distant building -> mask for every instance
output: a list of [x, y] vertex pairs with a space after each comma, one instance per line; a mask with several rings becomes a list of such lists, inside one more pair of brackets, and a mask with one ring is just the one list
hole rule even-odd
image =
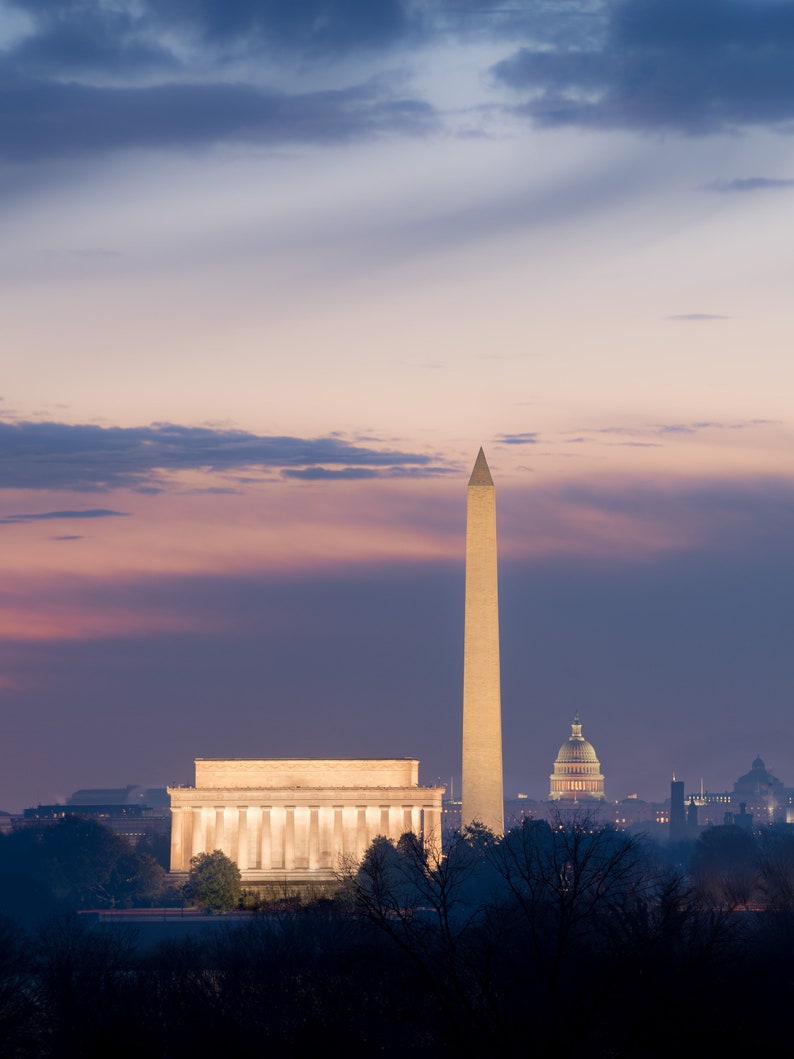
[[698, 815], [698, 807], [693, 796], [690, 796], [690, 800], [687, 809], [687, 829], [689, 837], [694, 838], [697, 833], [699, 824]]
[[572, 733], [569, 739], [560, 747], [550, 779], [549, 800], [555, 802], [605, 801], [604, 780], [599, 761], [594, 748], [582, 735], [582, 728], [577, 710], [572, 725]]
[[130, 786], [124, 788], [96, 789], [82, 789], [75, 792], [62, 804], [39, 805], [24, 810], [21, 816], [13, 819], [13, 828], [40, 828], [50, 826], [66, 816], [81, 816], [95, 820], [126, 838], [134, 847], [142, 837], [167, 836], [170, 825], [170, 813], [168, 807], [167, 792], [165, 788], [145, 788]]
[[674, 776], [671, 782], [670, 813], [669, 818], [669, 834], [671, 841], [677, 842], [686, 839], [687, 833], [685, 803], [685, 792], [684, 781], [676, 780]]
[[732, 803], [738, 807], [742, 802], [746, 807], [746, 812], [757, 818], [759, 823], [772, 823], [785, 820], [786, 814], [787, 791], [781, 780], [771, 774], [759, 756], [752, 763], [750, 771], [738, 778], [734, 785]]
[[[794, 823], [794, 788], [788, 787], [770, 771], [760, 757], [756, 757], [749, 771], [738, 778], [734, 784], [733, 791], [713, 792], [701, 791], [690, 796], [690, 800], [697, 808], [700, 825], [723, 825], [726, 821], [739, 823], [743, 826], [762, 826], [783, 823]], [[752, 819], [752, 825], [748, 825], [748, 819]]]

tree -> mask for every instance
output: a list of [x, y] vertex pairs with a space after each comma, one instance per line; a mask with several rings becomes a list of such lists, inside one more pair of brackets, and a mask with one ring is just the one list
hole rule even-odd
[[399, 990], [388, 989], [392, 1017], [399, 1023], [410, 1021], [438, 1034], [437, 1041], [456, 1055], [485, 1051], [506, 1055], [500, 1039], [501, 1023], [496, 1016], [499, 1000], [495, 975], [500, 939], [498, 924], [490, 916], [490, 885], [496, 877], [487, 854], [495, 841], [493, 834], [479, 824], [450, 836], [445, 851], [436, 843], [406, 832], [396, 844], [382, 836], [375, 839], [363, 858], [360, 868], [346, 879], [358, 916], [373, 925], [385, 943], [378, 951], [378, 968], [390, 982], [399, 982]]
[[164, 870], [150, 854], [134, 851], [125, 854], [119, 858], [114, 867], [110, 882], [115, 902], [122, 907], [131, 907], [142, 904], [151, 904], [159, 898], [162, 892], [165, 874]]
[[191, 859], [191, 866], [185, 895], [207, 911], [214, 913], [224, 912], [236, 907], [239, 903], [241, 894], [241, 876], [238, 866], [220, 850], [216, 849], [211, 853], [199, 853]]
[[751, 833], [734, 824], [709, 828], [700, 835], [694, 850], [690, 871], [696, 888], [706, 901], [717, 907], [734, 908], [747, 905], [757, 893], [760, 881], [760, 868], [759, 851]]

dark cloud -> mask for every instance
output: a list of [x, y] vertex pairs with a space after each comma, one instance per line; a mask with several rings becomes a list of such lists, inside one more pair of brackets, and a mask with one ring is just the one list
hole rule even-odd
[[530, 97], [519, 110], [541, 124], [552, 126], [576, 125], [598, 128], [670, 129], [699, 135], [755, 125], [788, 126], [794, 118], [794, 6], [775, 0], [608, 0], [590, 9], [590, 17], [571, 24], [570, 33], [555, 44], [528, 44], [493, 68], [497, 80]]
[[205, 41], [215, 45], [221, 42], [254, 42], [261, 47], [287, 47], [304, 53], [329, 54], [347, 53], [352, 50], [389, 47], [411, 35], [423, 22], [421, 6], [398, 0], [310, 0], [180, 0], [149, 0], [147, 7], [148, 18], [163, 24], [199, 32]]
[[302, 438], [283, 436], [262, 436], [238, 430], [159, 424], [134, 428], [106, 427], [48, 422], [0, 421], [0, 487], [8, 489], [61, 489], [101, 493], [116, 488], [130, 488], [143, 492], [158, 492], [169, 486], [169, 473], [186, 470], [225, 471], [257, 468], [299, 476], [338, 477], [337, 470], [356, 470], [356, 477], [411, 475], [422, 476], [447, 473], [443, 462], [422, 454], [357, 446], [338, 437]]
[[739, 178], [723, 181], [716, 181], [706, 186], [706, 190], [715, 191], [723, 193], [742, 192], [750, 192], [763, 190], [788, 189], [794, 187], [794, 179], [781, 179], [757, 177]]
[[524, 432], [526, 433], [506, 434], [501, 434], [497, 436], [496, 441], [499, 444], [512, 445], [529, 445], [538, 443], [538, 434], [535, 432]]
[[80, 0], [6, 0], [22, 10], [33, 23], [34, 32], [13, 49], [14, 58], [62, 69], [105, 69], [114, 73], [178, 66], [188, 52], [197, 53], [206, 69], [226, 59], [287, 54], [306, 60], [328, 61], [360, 53], [387, 53], [448, 35], [458, 38], [515, 38], [530, 33], [533, 40], [554, 43], [566, 38], [570, 25], [591, 15], [577, 5], [520, 0], [507, 5], [500, 0], [341, 0], [115, 0], [112, 9]]
[[130, 147], [169, 148], [225, 141], [264, 144], [305, 143], [326, 144], [389, 132], [416, 134], [426, 132], [436, 125], [432, 107], [417, 100], [394, 98], [382, 83], [291, 96], [251, 85], [239, 84], [164, 84], [142, 87], [100, 87], [72, 82], [66, 84], [0, 76], [0, 157], [14, 161], [33, 161]]
[[[129, 513], [108, 509], [88, 509], [84, 510], [73, 510], [51, 511], [39, 513], [14, 514], [0, 518], [0, 525], [27, 523], [52, 520], [94, 519], [112, 517], [126, 517]], [[59, 537], [51, 539], [77, 539], [72, 537]]]
[[[341, 70], [332, 76], [326, 59], [362, 49], [387, 49], [416, 32], [425, 17], [415, 5], [398, 0], [271, 0], [264, 2], [200, 0], [123, 0], [110, 6], [78, 1], [18, 3], [33, 28], [0, 52], [0, 158], [13, 161], [35, 161], [128, 147], [169, 148], [223, 142], [264, 144], [329, 143], [388, 132], [416, 134], [435, 126], [432, 107], [394, 91], [388, 75], [354, 86]], [[313, 91], [277, 90], [278, 68], [314, 61], [324, 67], [323, 88]]]
[[86, 539], [81, 535], [61, 535], [48, 538], [54, 541], [72, 541]]
[[111, 10], [101, 4], [66, 1], [58, 4], [41, 3], [20, 5], [34, 19], [35, 31], [20, 41], [6, 56], [6, 64], [12, 68], [33, 72], [56, 73], [60, 76], [91, 73], [143, 73], [165, 69], [176, 70], [179, 64], [169, 48], [163, 45], [154, 34], [148, 32], [147, 20], [119, 7]]
[[286, 469], [281, 471], [282, 477], [314, 481], [339, 479], [346, 480], [372, 479], [379, 477], [383, 473], [372, 468], [346, 468], [335, 470], [319, 467], [314, 468], [294, 469]]
[[701, 321], [719, 320], [730, 319], [730, 317], [716, 314], [698, 313], [691, 313], [689, 314], [676, 314], [668, 316], [667, 319], [678, 321], [692, 321], [696, 322]]
[[[0, 54], [0, 157], [13, 161], [35, 161], [131, 147], [167, 149], [225, 142], [261, 144], [332, 143], [388, 133], [417, 135], [439, 127], [438, 116], [428, 103], [398, 91], [386, 76], [351, 85], [344, 63], [358, 53], [374, 56], [390, 71], [423, 46], [466, 39], [523, 41], [523, 46], [492, 69], [497, 81], [523, 94], [518, 110], [541, 124], [711, 132], [757, 124], [784, 127], [794, 119], [794, 10], [776, 0], [605, 0], [585, 6], [523, 2], [501, 8], [496, 2], [383, 0], [130, 0], [110, 7], [78, 1], [19, 3], [33, 29]], [[322, 76], [322, 89], [279, 91], [278, 70], [297, 65]], [[737, 191], [790, 184], [749, 177], [715, 189]]]
[[395, 466], [384, 468], [353, 468], [331, 469], [320, 467], [297, 469], [285, 469], [280, 472], [282, 477], [296, 479], [317, 481], [326, 480], [346, 480], [396, 478], [435, 477], [458, 473], [456, 469], [448, 467], [404, 467]]
[[426, 12], [418, 5], [399, 0], [263, 0], [119, 0], [112, 9], [82, 0], [39, 0], [34, 5], [27, 0], [11, 0], [33, 20], [34, 32], [16, 45], [10, 56], [18, 62], [58, 70], [101, 70], [126, 72], [177, 67], [189, 44], [205, 65], [228, 56], [238, 57], [256, 53], [274, 54], [285, 49], [304, 56], [338, 56], [358, 50], [386, 49], [414, 35], [426, 21]]

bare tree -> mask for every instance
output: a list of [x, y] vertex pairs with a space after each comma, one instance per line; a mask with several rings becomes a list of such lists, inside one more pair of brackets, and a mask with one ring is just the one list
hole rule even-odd
[[[439, 1028], [443, 1042], [467, 1055], [475, 1041], [494, 1046], [502, 1023], [497, 1016], [498, 988], [494, 973], [498, 944], [491, 915], [489, 880], [494, 878], [493, 865], [486, 854], [496, 840], [487, 829], [476, 826], [452, 835], [445, 851], [435, 843], [424, 843], [409, 832], [396, 845], [382, 836], [372, 843], [357, 873], [349, 880], [357, 913], [372, 924], [388, 941], [387, 954], [413, 982], [410, 1005], [403, 1013], [405, 1017], [425, 1019]], [[415, 1002], [419, 995], [427, 999], [424, 1004]]]

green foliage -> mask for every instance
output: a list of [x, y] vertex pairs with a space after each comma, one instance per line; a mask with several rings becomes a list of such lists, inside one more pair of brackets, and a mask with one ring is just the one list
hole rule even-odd
[[191, 867], [185, 891], [187, 897], [209, 912], [224, 912], [237, 907], [241, 897], [241, 877], [239, 869], [235, 863], [220, 850], [215, 849], [212, 853], [199, 853], [191, 859]]

